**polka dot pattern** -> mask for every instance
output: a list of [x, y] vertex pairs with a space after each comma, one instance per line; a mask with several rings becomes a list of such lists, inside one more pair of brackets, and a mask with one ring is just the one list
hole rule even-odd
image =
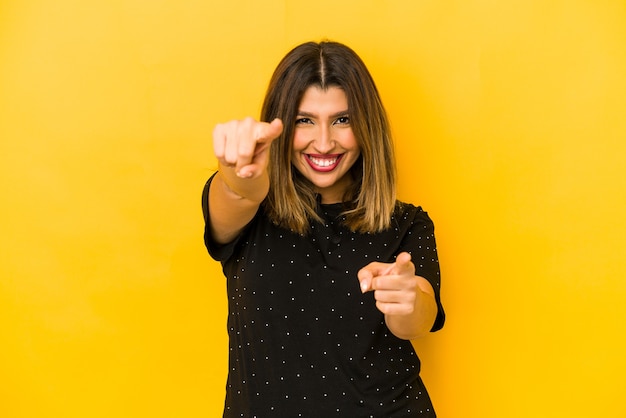
[[[432, 222], [421, 208], [399, 203], [390, 230], [375, 234], [356, 234], [342, 226], [341, 205], [322, 205], [320, 211], [325, 223], [312, 225], [310, 235], [304, 236], [276, 227], [266, 218], [261, 210], [239, 238], [229, 245], [218, 247], [208, 239], [206, 243], [212, 256], [221, 261], [227, 281], [228, 297], [229, 368], [224, 417], [382, 417], [435, 416], [429, 397], [419, 376], [420, 362], [409, 341], [399, 340], [385, 326], [383, 314], [375, 307], [372, 291], [362, 295], [356, 275], [359, 269], [372, 261], [391, 262], [400, 251], [410, 251], [418, 274], [427, 278], [436, 290], [439, 304], [439, 271]], [[441, 305], [434, 331], [443, 325], [443, 311]]]

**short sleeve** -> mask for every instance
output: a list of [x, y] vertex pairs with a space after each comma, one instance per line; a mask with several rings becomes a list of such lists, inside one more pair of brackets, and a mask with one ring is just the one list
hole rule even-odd
[[204, 187], [202, 194], [202, 207], [205, 224], [204, 231], [204, 242], [210, 256], [217, 261], [224, 262], [232, 256], [238, 242], [240, 241], [243, 234], [247, 227], [242, 232], [242, 233], [231, 242], [224, 244], [217, 243], [213, 238], [210, 229], [210, 219], [208, 199], [209, 190], [213, 179], [217, 173], [216, 172], [209, 178]]
[[434, 230], [434, 224], [428, 214], [420, 207], [409, 205], [405, 208], [404, 217], [411, 220], [409, 228], [404, 237], [401, 250], [410, 252], [416, 271], [416, 275], [426, 278], [432, 286], [435, 294], [435, 298], [438, 310], [431, 332], [437, 331], [443, 327], [445, 320], [445, 312], [441, 301], [440, 290], [441, 286], [440, 269]]

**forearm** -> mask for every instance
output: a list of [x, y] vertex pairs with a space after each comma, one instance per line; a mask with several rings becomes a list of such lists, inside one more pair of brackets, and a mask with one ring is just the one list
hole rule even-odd
[[212, 182], [208, 198], [209, 218], [211, 234], [217, 243], [226, 243], [234, 239], [241, 230], [254, 216], [259, 206], [267, 194], [269, 181], [266, 174], [256, 178], [242, 179], [234, 174], [234, 169], [229, 167], [221, 167]]
[[396, 337], [407, 340], [423, 337], [429, 333], [435, 321], [438, 309], [432, 287], [428, 281], [422, 277], [418, 277], [419, 282], [414, 305], [414, 310], [408, 314], [386, 314], [385, 317], [386, 324], [389, 329]]

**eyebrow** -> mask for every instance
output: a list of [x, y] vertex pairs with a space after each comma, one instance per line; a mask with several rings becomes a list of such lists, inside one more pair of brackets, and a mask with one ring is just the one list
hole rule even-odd
[[[301, 116], [313, 118], [317, 118], [319, 116], [315, 114], [310, 112], [300, 110], [297, 112], [297, 116]], [[344, 110], [330, 115], [330, 119], [335, 118], [343, 116], [349, 115], [349, 111], [348, 110]]]

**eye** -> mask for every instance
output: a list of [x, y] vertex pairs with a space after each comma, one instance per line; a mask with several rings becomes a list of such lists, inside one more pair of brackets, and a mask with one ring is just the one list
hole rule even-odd
[[295, 122], [296, 125], [303, 124], [311, 124], [312, 122], [310, 118], [304, 117], [302, 118], [297, 118]]
[[349, 116], [345, 115], [346, 116], [342, 116], [336, 119], [335, 124], [348, 124], [350, 123], [350, 119]]

